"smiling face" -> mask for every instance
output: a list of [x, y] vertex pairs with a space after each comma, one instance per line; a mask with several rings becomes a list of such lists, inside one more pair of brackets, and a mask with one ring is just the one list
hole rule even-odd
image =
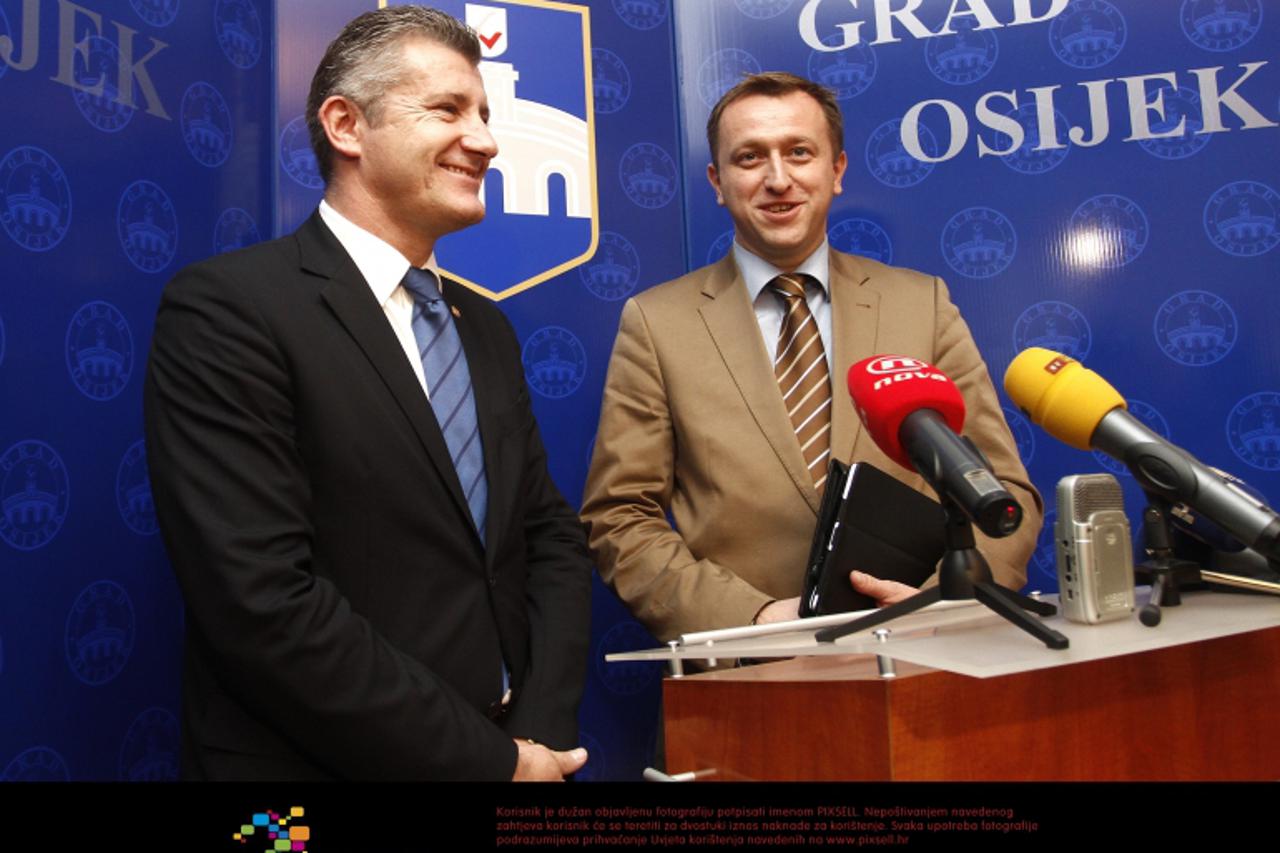
[[448, 47], [423, 39], [403, 41], [399, 82], [389, 87], [369, 114], [352, 109], [351, 146], [346, 150], [335, 140], [334, 148], [353, 155], [340, 193], [358, 224], [393, 244], [413, 263], [424, 262], [438, 237], [481, 221], [485, 209], [479, 193], [488, 164], [498, 151], [487, 125], [488, 105], [480, 75], [467, 58]]
[[841, 181], [847, 164], [846, 154], [834, 151], [828, 122], [818, 102], [806, 93], [796, 91], [782, 96], [748, 95], [730, 103], [721, 114], [714, 163], [708, 166], [708, 177], [717, 194], [718, 201], [726, 206], [735, 224], [735, 239], [745, 248], [784, 271], [793, 270], [823, 242], [831, 199], [842, 191]]

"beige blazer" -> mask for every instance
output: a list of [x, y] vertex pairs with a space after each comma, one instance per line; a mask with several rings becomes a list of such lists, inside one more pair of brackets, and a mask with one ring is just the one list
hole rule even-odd
[[[582, 510], [601, 576], [661, 642], [692, 631], [748, 624], [767, 602], [799, 595], [819, 502], [781, 398], [746, 290], [731, 254], [719, 262], [640, 294], [626, 303], [608, 372], [600, 422]], [[1014, 536], [998, 541], [976, 535], [998, 583], [1013, 589], [1021, 588], [1042, 520], [1042, 503], [1019, 459], [983, 361], [942, 280], [832, 250], [830, 258], [833, 358], [832, 454], [843, 461], [866, 460], [935, 498], [921, 478], [887, 458], [863, 429], [843, 384], [849, 365], [877, 353], [908, 354], [931, 362], [958, 384], [967, 404], [966, 433], [979, 445], [1025, 512], [1024, 523]]]

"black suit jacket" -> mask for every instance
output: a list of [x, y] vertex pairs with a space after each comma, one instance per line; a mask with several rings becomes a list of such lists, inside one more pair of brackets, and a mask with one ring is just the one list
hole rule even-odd
[[[145, 393], [148, 460], [161, 531], [188, 608], [184, 684], [184, 776], [209, 779], [432, 778], [510, 779], [517, 758], [512, 736], [532, 738], [555, 748], [573, 747], [588, 642], [590, 569], [579, 521], [550, 480], [512, 328], [496, 306], [453, 282], [445, 283], [472, 376], [488, 481], [487, 549], [480, 544], [435, 416], [394, 333], [355, 265], [316, 213], [294, 235], [188, 267], [166, 287], [158, 313]], [[501, 729], [482, 713], [501, 693], [503, 660], [510, 669], [517, 700]]]

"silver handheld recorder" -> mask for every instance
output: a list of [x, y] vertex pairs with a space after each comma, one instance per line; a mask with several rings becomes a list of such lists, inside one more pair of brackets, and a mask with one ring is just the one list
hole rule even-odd
[[1123, 508], [1123, 496], [1119, 483], [1109, 473], [1065, 476], [1056, 487], [1057, 517], [1055, 523], [1055, 547], [1061, 606], [1065, 617], [1074, 622], [1095, 623], [1124, 617], [1134, 610], [1134, 581], [1132, 548], [1129, 524]]

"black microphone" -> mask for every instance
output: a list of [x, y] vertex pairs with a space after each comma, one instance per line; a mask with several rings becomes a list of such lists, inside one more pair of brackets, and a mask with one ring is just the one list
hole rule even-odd
[[1128, 413], [1124, 399], [1106, 381], [1071, 358], [1042, 348], [1027, 348], [1010, 363], [1004, 382], [1009, 397], [1036, 423], [1062, 442], [1082, 450], [1096, 449], [1124, 463], [1143, 488], [1173, 503], [1182, 503], [1271, 560], [1280, 560], [1280, 515], [1182, 449], [1166, 441]]

